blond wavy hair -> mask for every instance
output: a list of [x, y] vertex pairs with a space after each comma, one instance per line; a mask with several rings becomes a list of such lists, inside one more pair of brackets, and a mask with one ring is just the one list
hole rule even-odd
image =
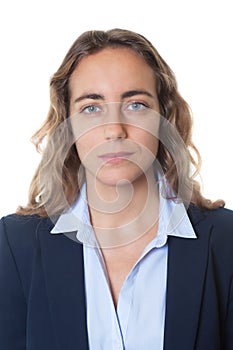
[[[107, 31], [88, 31], [79, 36], [70, 48], [57, 72], [52, 77], [50, 83], [50, 107], [47, 118], [40, 129], [33, 135], [32, 140], [38, 151], [42, 150], [41, 145], [45, 142], [41, 160], [30, 185], [28, 206], [18, 208], [17, 213], [22, 215], [35, 214], [42, 216], [56, 215], [67, 209], [77, 199], [80, 189], [80, 177], [81, 163], [75, 145], [70, 143], [72, 136], [72, 131], [69, 124], [69, 101], [70, 97], [69, 84], [70, 77], [76, 67], [83, 58], [109, 47], [125, 47], [132, 50], [142, 57], [149, 66], [153, 69], [157, 86], [157, 91], [160, 107], [160, 112], [165, 119], [174, 126], [184, 143], [186, 152], [181, 152], [178, 148], [174, 150], [176, 157], [160, 142], [157, 158], [171, 190], [166, 192], [166, 197], [176, 200], [179, 192], [179, 183], [182, 182], [183, 193], [179, 193], [182, 201], [187, 202], [187, 192], [191, 190], [190, 202], [200, 208], [212, 209], [225, 205], [222, 200], [213, 202], [204, 198], [201, 192], [199, 183], [194, 179], [200, 170], [201, 158], [199, 153], [192, 141], [192, 118], [189, 106], [180, 95], [178, 91], [176, 79], [173, 72], [154, 47], [145, 37], [132, 31], [120, 29], [114, 29]], [[182, 165], [182, 172], [178, 175], [177, 168], [177, 162]], [[85, 175], [81, 172], [83, 179]]]

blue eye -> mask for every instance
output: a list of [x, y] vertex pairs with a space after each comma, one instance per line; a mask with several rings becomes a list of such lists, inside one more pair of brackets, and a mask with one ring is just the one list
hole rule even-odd
[[133, 111], [140, 111], [145, 109], [146, 108], [148, 107], [144, 104], [140, 102], [134, 102], [130, 104], [129, 104], [127, 108], [128, 110]]
[[101, 110], [98, 106], [94, 105], [90, 105], [85, 107], [80, 111], [83, 113], [90, 114], [94, 114], [100, 112]]

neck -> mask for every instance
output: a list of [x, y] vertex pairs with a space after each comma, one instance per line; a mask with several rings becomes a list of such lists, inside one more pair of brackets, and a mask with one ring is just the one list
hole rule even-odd
[[109, 186], [97, 180], [93, 181], [87, 177], [87, 195], [91, 221], [97, 237], [102, 246], [115, 246], [129, 243], [139, 238], [157, 224], [159, 212], [159, 199], [158, 188], [154, 174], [151, 168], [147, 174], [142, 176], [132, 183], [125, 181], [120, 183], [116, 186]]

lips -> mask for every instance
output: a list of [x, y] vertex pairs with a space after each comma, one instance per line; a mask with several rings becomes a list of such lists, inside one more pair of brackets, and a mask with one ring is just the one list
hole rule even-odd
[[100, 155], [99, 158], [100, 158], [105, 161], [115, 160], [120, 159], [126, 159], [130, 157], [133, 153], [134, 152], [118, 152], [114, 153], [110, 152], [112, 153], [108, 153]]

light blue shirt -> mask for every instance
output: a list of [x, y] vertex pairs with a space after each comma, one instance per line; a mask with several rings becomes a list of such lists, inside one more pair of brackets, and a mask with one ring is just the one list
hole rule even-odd
[[107, 272], [103, 257], [96, 241], [94, 232], [91, 226], [86, 196], [86, 186], [84, 183], [77, 201], [68, 211], [61, 215], [51, 233], [56, 233], [77, 231], [77, 239], [83, 243], [84, 259], [87, 323], [89, 350], [156, 350], [163, 350], [166, 297], [167, 269], [168, 246], [167, 241], [168, 235], [186, 238], [197, 238], [183, 204], [164, 199], [160, 193], [160, 212], [158, 232], [156, 237], [146, 247], [124, 282], [119, 295], [117, 309], [115, 309], [109, 285]]

